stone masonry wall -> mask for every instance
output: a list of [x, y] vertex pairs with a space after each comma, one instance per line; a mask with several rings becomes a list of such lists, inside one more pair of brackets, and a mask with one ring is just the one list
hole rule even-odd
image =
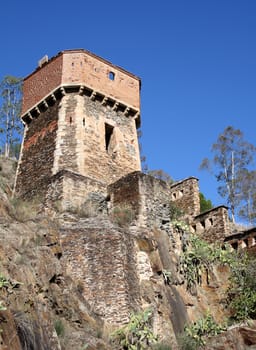
[[126, 206], [130, 207], [133, 211], [136, 222], [140, 227], [162, 227], [170, 222], [170, 189], [167, 183], [161, 180], [155, 178], [149, 175], [144, 174], [140, 172], [134, 172], [122, 178], [118, 181], [108, 187], [108, 191], [112, 208]]
[[190, 177], [179, 182], [175, 183], [171, 186], [171, 199], [173, 203], [187, 214], [192, 217], [198, 215], [200, 212], [200, 199], [199, 194], [198, 179], [194, 178], [195, 177]]
[[68, 226], [62, 226], [60, 239], [63, 251], [63, 260], [67, 271], [77, 283], [84, 296], [96, 313], [106, 321], [115, 324], [122, 324], [128, 322], [131, 310], [136, 310], [139, 304], [139, 282], [136, 271], [136, 263], [134, 242], [129, 233], [115, 227], [111, 227], [109, 222], [91, 221], [88, 219]]
[[22, 194], [28, 198], [45, 192], [49, 183], [49, 180], [52, 175], [52, 168], [54, 160], [54, 153], [57, 128], [58, 110], [58, 102], [55, 105], [51, 107], [45, 112], [40, 114], [37, 119], [33, 119], [30, 124], [26, 128], [23, 144], [21, 159], [20, 158], [16, 179], [17, 177], [15, 192], [20, 195]]
[[195, 217], [192, 226], [192, 230], [197, 234], [210, 243], [219, 242], [223, 242], [225, 237], [231, 232], [228, 225], [228, 208], [224, 206], [219, 206], [199, 215]]
[[[126, 117], [123, 112], [113, 110], [108, 106], [104, 106], [97, 101], [93, 101], [86, 96], [71, 93], [64, 96], [60, 105], [55, 155], [53, 170], [54, 174], [63, 169], [67, 169], [95, 179], [99, 180], [108, 184], [129, 173], [136, 170], [140, 170], [140, 164], [139, 149], [135, 121], [133, 118]], [[111, 128], [111, 135], [107, 135], [107, 128]]]
[[[97, 198], [102, 196], [102, 200], [106, 198], [106, 187], [102, 182], [96, 181], [92, 179], [66, 170], [62, 170], [52, 177], [46, 196], [46, 204], [47, 208], [53, 208], [56, 202], [60, 205], [62, 210], [81, 209], [92, 196], [92, 194], [97, 194]], [[91, 208], [92, 209], [92, 210], [97, 208]]]

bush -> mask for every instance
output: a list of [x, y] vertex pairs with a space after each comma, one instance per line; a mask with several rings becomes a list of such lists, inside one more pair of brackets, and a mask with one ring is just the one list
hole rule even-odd
[[20, 222], [25, 222], [29, 220], [31, 220], [35, 218], [39, 210], [39, 206], [40, 202], [39, 199], [34, 199], [30, 201], [25, 201], [20, 198], [13, 198], [11, 201], [11, 208], [10, 215], [15, 219]]
[[54, 322], [54, 327], [56, 332], [58, 336], [59, 337], [63, 337], [65, 333], [65, 328], [63, 323], [62, 320], [59, 319]]
[[256, 261], [255, 257], [249, 257], [246, 253], [242, 252], [237, 252], [236, 258], [230, 266], [231, 272], [230, 280], [230, 284], [229, 288], [227, 292], [227, 303], [229, 308], [231, 312], [231, 320], [238, 321], [243, 321], [251, 318], [256, 319], [256, 272], [255, 267]]
[[225, 326], [218, 325], [208, 311], [205, 316], [201, 318], [196, 322], [185, 327], [184, 334], [181, 336], [180, 341], [181, 350], [195, 350], [202, 346], [206, 345], [206, 337], [214, 336], [227, 329]]
[[148, 309], [143, 312], [136, 314], [132, 314], [129, 323], [123, 327], [115, 331], [111, 336], [113, 343], [121, 345], [121, 349], [128, 350], [137, 350], [150, 349], [157, 340], [152, 331], [151, 328], [150, 322], [152, 314], [150, 309]]
[[125, 227], [129, 226], [134, 219], [134, 212], [130, 206], [126, 205], [123, 206], [117, 207], [116, 207], [112, 210], [111, 217], [112, 217], [112, 221], [121, 227]]
[[207, 281], [209, 277], [208, 276], [213, 264], [226, 264], [230, 265], [234, 258], [230, 248], [223, 249], [219, 246], [215, 245], [211, 245], [206, 242], [195, 235], [191, 235], [189, 241], [188, 247], [183, 253], [180, 260], [180, 271], [184, 276], [187, 285], [187, 289], [191, 291], [193, 287], [197, 284], [201, 284], [202, 271], [205, 271], [207, 276]]

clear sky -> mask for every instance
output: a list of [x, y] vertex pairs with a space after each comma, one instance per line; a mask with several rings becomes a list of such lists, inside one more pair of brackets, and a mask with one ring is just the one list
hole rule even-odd
[[6, 75], [24, 77], [36, 68], [38, 60], [46, 54], [50, 57], [65, 49], [84, 48], [139, 76], [142, 80], [141, 100], [142, 136], [143, 153], [146, 157], [149, 168], [166, 170], [176, 181], [191, 176], [199, 177], [201, 190], [216, 206], [224, 202], [217, 195], [216, 185], [213, 175], [197, 170], [203, 158], [211, 156], [210, 149], [220, 133], [229, 125], [242, 130], [247, 141], [256, 145], [256, 0], [132, 0], [126, 1], [118, 0], [75, 0], [71, 1], [63, 0], [2, 0], [0, 7], [1, 52], [0, 61], [0, 80]]

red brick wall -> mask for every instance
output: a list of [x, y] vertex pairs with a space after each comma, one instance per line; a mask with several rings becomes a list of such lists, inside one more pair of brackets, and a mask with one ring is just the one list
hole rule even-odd
[[[64, 84], [77, 83], [75, 84], [81, 83], [106, 95], [121, 101], [138, 109], [140, 108], [139, 94], [140, 90], [140, 83], [138, 79], [109, 64], [84, 52], [65, 52], [63, 58], [63, 68], [62, 83]], [[113, 72], [115, 76], [114, 80], [109, 80], [109, 72]]]
[[52, 60], [49, 64], [47, 64], [33, 73], [24, 80], [23, 90], [23, 94], [22, 115], [35, 105], [41, 100], [49, 94], [54, 89], [61, 84], [62, 69], [63, 61], [63, 56], [58, 56]]
[[[49, 93], [62, 84], [67, 85], [75, 85], [79, 84], [84, 85], [105, 95], [122, 102], [137, 109], [140, 109], [140, 80], [136, 77], [104, 60], [82, 50], [75, 50], [73, 51], [64, 51], [44, 65], [43, 67], [38, 69], [30, 75], [24, 80], [22, 114], [26, 113], [30, 109], [48, 95]], [[109, 72], [114, 73], [114, 81], [109, 78]]]

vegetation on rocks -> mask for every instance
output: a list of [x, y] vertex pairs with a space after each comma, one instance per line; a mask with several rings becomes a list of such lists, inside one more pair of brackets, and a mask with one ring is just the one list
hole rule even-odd
[[157, 339], [152, 330], [151, 324], [150, 324], [152, 312], [149, 308], [143, 312], [131, 314], [130, 320], [128, 324], [112, 333], [113, 343], [119, 345], [118, 349], [122, 350], [135, 350], [152, 349], [152, 346], [156, 343]]

